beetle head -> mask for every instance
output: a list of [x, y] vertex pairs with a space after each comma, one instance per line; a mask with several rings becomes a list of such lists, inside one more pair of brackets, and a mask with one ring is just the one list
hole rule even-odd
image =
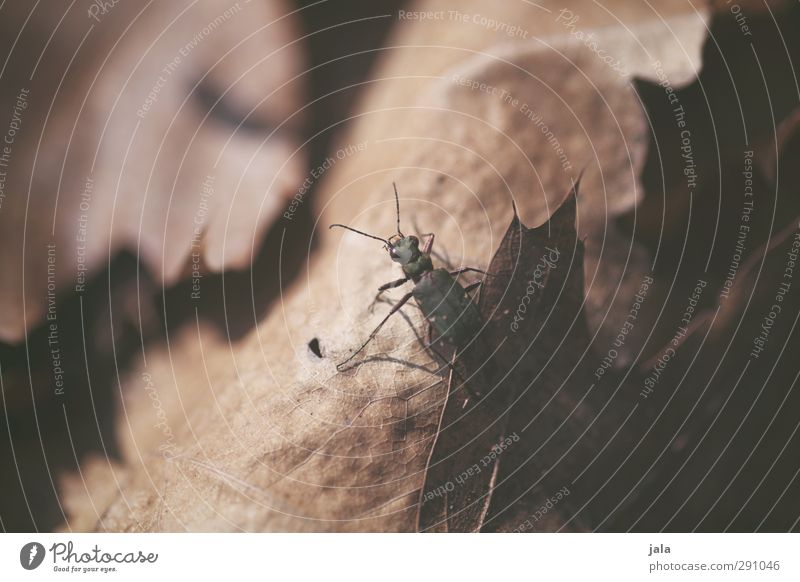
[[391, 259], [401, 265], [406, 265], [417, 260], [421, 254], [419, 248], [419, 239], [414, 235], [406, 236], [395, 235], [389, 239], [389, 243], [388, 248]]

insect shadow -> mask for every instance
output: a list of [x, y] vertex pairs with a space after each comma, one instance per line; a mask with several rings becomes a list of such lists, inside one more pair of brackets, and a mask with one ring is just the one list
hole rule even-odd
[[[401, 364], [411, 369], [425, 372], [431, 375], [439, 375], [452, 366], [448, 358], [444, 355], [435, 350], [429, 348], [431, 333], [430, 324], [428, 324], [427, 333], [422, 333], [418, 330], [416, 325], [409, 315], [402, 310], [396, 312], [405, 322], [413, 334], [417, 343], [425, 350], [431, 350], [442, 361], [442, 365], [437, 366], [435, 369], [431, 369], [426, 366], [407, 360], [383, 354], [366, 356], [360, 361], [347, 363], [337, 369], [341, 372], [346, 372], [355, 369], [363, 363], [386, 362]], [[378, 301], [391, 305], [395, 303], [385, 298]]]
[[482, 327], [482, 318], [469, 293], [481, 286], [482, 280], [463, 287], [457, 279], [464, 273], [472, 272], [488, 275], [485, 271], [472, 267], [460, 268], [452, 271], [444, 268], [434, 268], [431, 256], [435, 234], [429, 233], [419, 235], [425, 239], [420, 248], [420, 239], [415, 235], [403, 235], [400, 225], [399, 195], [393, 182], [396, 209], [397, 231], [387, 239], [364, 232], [343, 224], [332, 224], [329, 228], [339, 227], [382, 242], [392, 261], [400, 265], [404, 276], [380, 286], [370, 308], [380, 301], [385, 291], [413, 282], [413, 288], [400, 299], [360, 346], [336, 366], [339, 372], [348, 369], [348, 364], [372, 342], [388, 320], [413, 298], [428, 323], [431, 337], [424, 345], [458, 374], [451, 362], [434, 347], [438, 344], [445, 344], [453, 347], [455, 355], [470, 343]]

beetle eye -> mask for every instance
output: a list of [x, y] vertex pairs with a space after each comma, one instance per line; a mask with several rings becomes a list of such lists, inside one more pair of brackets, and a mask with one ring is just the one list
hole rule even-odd
[[409, 237], [411, 242], [416, 246], [419, 244], [419, 240], [415, 235], [414, 237], [413, 235]]

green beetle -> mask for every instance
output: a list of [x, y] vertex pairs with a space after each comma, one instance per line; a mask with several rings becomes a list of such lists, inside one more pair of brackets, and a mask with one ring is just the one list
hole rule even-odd
[[482, 316], [468, 293], [481, 285], [481, 281], [463, 287], [456, 278], [466, 272], [486, 273], [478, 268], [467, 267], [452, 271], [442, 268], [434, 268], [431, 256], [434, 239], [434, 233], [422, 235], [425, 239], [421, 249], [419, 238], [413, 235], [405, 236], [400, 229], [399, 195], [393, 183], [396, 203], [397, 223], [397, 233], [386, 239], [369, 234], [341, 224], [332, 224], [329, 228], [339, 227], [383, 242], [392, 260], [401, 266], [404, 276], [379, 287], [373, 305], [385, 291], [413, 281], [414, 288], [400, 299], [359, 348], [336, 366], [339, 371], [373, 340], [385, 323], [413, 297], [427, 320], [435, 331], [439, 340], [446, 342], [460, 351], [478, 334], [482, 325]]

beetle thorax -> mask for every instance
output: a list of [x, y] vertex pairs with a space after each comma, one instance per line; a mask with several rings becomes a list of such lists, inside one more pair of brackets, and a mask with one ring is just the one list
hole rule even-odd
[[433, 270], [432, 262], [429, 255], [420, 253], [419, 257], [415, 260], [407, 264], [402, 266], [404, 274], [416, 282], [423, 273]]
[[423, 253], [419, 248], [419, 241], [417, 237], [413, 236], [403, 236], [390, 241], [390, 248], [389, 250], [392, 260], [400, 264], [403, 269], [405, 275], [415, 281], [425, 272], [432, 270], [433, 266], [430, 257], [427, 253]]

